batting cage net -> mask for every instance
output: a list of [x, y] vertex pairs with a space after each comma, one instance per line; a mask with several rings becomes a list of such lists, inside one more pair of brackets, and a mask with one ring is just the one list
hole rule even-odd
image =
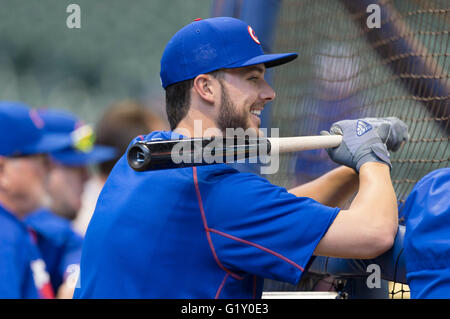
[[[432, 170], [449, 166], [450, 153], [449, 144], [449, 118], [450, 86], [449, 81], [450, 59], [450, 8], [448, 0], [355, 1], [351, 0], [283, 0], [277, 21], [274, 52], [299, 52], [295, 67], [281, 67], [274, 74], [273, 83], [277, 96], [271, 109], [271, 127], [279, 128], [279, 136], [293, 136], [316, 135], [322, 130], [328, 130], [333, 122], [352, 118], [397, 116], [409, 126], [410, 140], [398, 152], [391, 154], [393, 182], [399, 201], [401, 223], [401, 205], [417, 181]], [[312, 180], [337, 166], [328, 157], [324, 149], [281, 155], [279, 173], [267, 177], [275, 184], [288, 188]], [[391, 283], [389, 290], [392, 297], [405, 297], [406, 285]]]

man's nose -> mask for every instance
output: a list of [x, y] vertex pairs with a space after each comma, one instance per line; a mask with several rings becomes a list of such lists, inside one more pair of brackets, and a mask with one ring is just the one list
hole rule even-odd
[[260, 95], [260, 96], [264, 101], [269, 102], [275, 99], [276, 95], [275, 91], [272, 88], [265, 80]]

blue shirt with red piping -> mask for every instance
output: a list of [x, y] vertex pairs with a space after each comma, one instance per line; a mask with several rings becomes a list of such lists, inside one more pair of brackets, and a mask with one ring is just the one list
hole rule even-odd
[[[96, 208], [86, 233], [82, 252], [79, 281], [73, 298], [258, 298], [262, 295], [263, 278], [269, 278], [296, 284], [299, 280], [318, 243], [326, 232], [340, 209], [325, 206], [309, 198], [293, 196], [284, 188], [272, 184], [267, 180], [252, 173], [242, 173], [224, 164], [142, 172], [135, 172], [128, 164], [124, 155], [113, 169], [98, 199]], [[178, 136], [173, 132], [155, 131], [144, 137], [136, 138], [130, 145], [141, 139], [150, 140], [157, 138], [167, 140]]]
[[57, 215], [45, 207], [35, 211], [26, 217], [24, 221], [36, 233], [36, 243], [48, 270], [53, 290], [56, 291], [69, 275], [76, 275], [79, 266], [81, 255], [81, 251], [83, 239], [71, 227], [70, 221]]
[[54, 297], [54, 292], [50, 283], [46, 265], [41, 256], [35, 241], [36, 239], [35, 233], [30, 229], [20, 220], [10, 212], [0, 205], [0, 299], [34, 299], [38, 298], [49, 299]]

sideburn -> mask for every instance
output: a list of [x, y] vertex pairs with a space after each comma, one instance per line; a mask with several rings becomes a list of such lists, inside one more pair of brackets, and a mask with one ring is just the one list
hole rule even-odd
[[221, 103], [218, 116], [217, 123], [218, 128], [225, 134], [227, 128], [237, 129], [238, 128], [247, 129], [248, 114], [244, 112], [241, 113], [237, 108], [231, 101], [228, 91], [220, 78], [218, 80], [221, 87]]

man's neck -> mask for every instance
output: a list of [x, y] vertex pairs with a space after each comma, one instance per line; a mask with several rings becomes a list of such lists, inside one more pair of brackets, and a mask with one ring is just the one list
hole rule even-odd
[[193, 110], [187, 114], [185, 118], [181, 121], [173, 131], [187, 137], [201, 137], [222, 136], [223, 134], [221, 130], [217, 127], [215, 122], [210, 118], [198, 111]]
[[27, 214], [19, 209], [18, 208], [13, 202], [6, 197], [1, 194], [0, 195], [0, 202], [2, 207], [17, 218], [19, 219], [23, 219]]

